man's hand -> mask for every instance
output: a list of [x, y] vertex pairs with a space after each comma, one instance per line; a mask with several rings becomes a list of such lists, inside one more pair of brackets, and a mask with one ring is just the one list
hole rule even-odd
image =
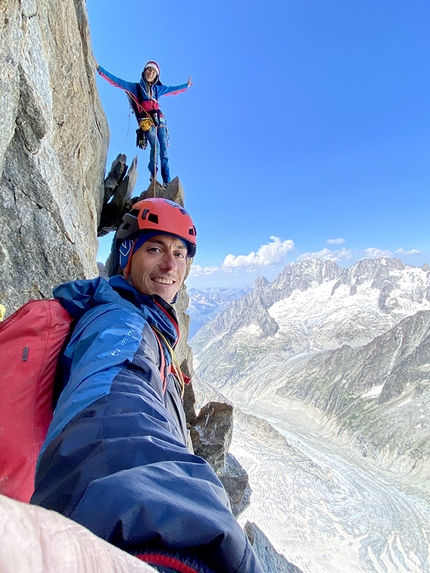
[[194, 84], [193, 83], [191, 76], [189, 76], [187, 82], [187, 87], [189, 87]]

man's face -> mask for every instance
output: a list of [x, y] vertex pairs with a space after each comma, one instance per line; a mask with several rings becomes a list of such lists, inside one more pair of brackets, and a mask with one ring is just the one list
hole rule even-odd
[[156, 294], [169, 303], [173, 300], [184, 280], [187, 262], [187, 248], [181, 240], [171, 235], [160, 234], [147, 241], [132, 255], [130, 272], [133, 285], [140, 293], [148, 295]]

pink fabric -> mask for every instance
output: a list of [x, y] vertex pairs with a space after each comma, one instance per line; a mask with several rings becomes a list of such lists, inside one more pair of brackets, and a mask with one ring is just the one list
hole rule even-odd
[[40, 507], [19, 502], [0, 495], [0, 573], [154, 573], [154, 569], [150, 566], [101, 539], [80, 525], [55, 512]]

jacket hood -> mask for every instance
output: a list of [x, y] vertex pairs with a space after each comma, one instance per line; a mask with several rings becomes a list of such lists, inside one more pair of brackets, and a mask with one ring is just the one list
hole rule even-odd
[[150, 84], [147, 83], [143, 76], [142, 76], [139, 82], [141, 87], [144, 91], [146, 94], [148, 90], [148, 86], [154, 87], [155, 86], [161, 86], [163, 85], [159, 78], [157, 78], [157, 79], [154, 83]]

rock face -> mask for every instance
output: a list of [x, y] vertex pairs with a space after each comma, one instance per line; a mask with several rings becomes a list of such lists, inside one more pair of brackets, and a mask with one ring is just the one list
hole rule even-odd
[[283, 556], [277, 552], [268, 539], [257, 525], [251, 522], [247, 522], [245, 526], [245, 531], [252, 544], [254, 549], [258, 556], [264, 571], [272, 573], [303, 573], [303, 571], [290, 562]]
[[30, 298], [50, 297], [53, 285], [72, 279], [97, 276], [96, 253], [98, 245], [96, 232], [103, 201], [103, 180], [108, 142], [108, 126], [96, 89], [94, 64], [84, 0], [9, 0], [0, 6], [0, 87], [2, 96], [0, 100], [0, 267], [0, 303], [5, 304], [8, 314]]
[[205, 457], [211, 464], [217, 473], [221, 472], [225, 465], [226, 459], [226, 454], [231, 444], [232, 432], [233, 410], [232, 406], [226, 403], [208, 402], [200, 411], [191, 429], [191, 438], [193, 442], [195, 454]]
[[249, 505], [251, 492], [248, 475], [233, 455], [228, 452], [231, 445], [233, 429], [233, 406], [225, 402], [216, 402], [210, 401], [201, 408], [197, 416], [190, 418], [187, 414], [187, 420], [190, 424], [190, 436], [194, 452], [208, 461], [214, 469], [224, 486], [229, 498], [233, 514], [237, 517]]

